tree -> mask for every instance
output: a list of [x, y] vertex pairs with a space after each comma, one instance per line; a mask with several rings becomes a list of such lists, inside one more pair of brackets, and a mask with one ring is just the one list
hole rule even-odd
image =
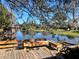
[[7, 26], [11, 25], [10, 24], [10, 20], [9, 20], [11, 16], [11, 15], [0, 3], [0, 27]]
[[[61, 13], [62, 12], [66, 15], [66, 19], [70, 17], [68, 14], [69, 13], [71, 13], [73, 17], [74, 20], [75, 15], [76, 11], [77, 13], [76, 8], [79, 9], [76, 7], [79, 7], [79, 0], [6, 0], [8, 3], [11, 9], [16, 11], [18, 15], [20, 12], [22, 16], [23, 14], [22, 13], [23, 11], [29, 14], [30, 17], [34, 17], [33, 16], [37, 17], [40, 21], [42, 23], [47, 23], [49, 19], [50, 20], [52, 17], [53, 19], [53, 14], [57, 14], [55, 13], [60, 12]], [[58, 18], [60, 18], [59, 16]]]
[[65, 22], [67, 19], [65, 15], [61, 12], [59, 12], [55, 14], [53, 18], [54, 23], [56, 23], [56, 26], [61, 26], [59, 27], [66, 25]]

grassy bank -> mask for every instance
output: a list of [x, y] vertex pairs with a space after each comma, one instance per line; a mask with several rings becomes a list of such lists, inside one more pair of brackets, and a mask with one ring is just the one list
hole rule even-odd
[[[68, 36], [70, 38], [74, 38], [78, 36], [79, 36], [79, 31], [67, 31], [60, 29], [52, 29], [47, 32], [49, 32], [53, 34], [59, 34], [64, 36]], [[39, 29], [32, 29], [29, 31], [36, 32], [40, 32], [47, 31], [45, 30], [41, 29], [43, 30]], [[2, 30], [3, 29], [0, 29], [0, 33]]]
[[[58, 30], [53, 29], [48, 32], [51, 32], [53, 34], [59, 34], [64, 36], [68, 36], [70, 38], [74, 38], [78, 36], [79, 36], [79, 31], [71, 31], [59, 30]], [[37, 32], [42, 32], [46, 30], [33, 30]]]
[[52, 34], [58, 34], [68, 36], [70, 38], [74, 38], [78, 36], [79, 36], [79, 33], [78, 32], [68, 31], [60, 31], [52, 30]]

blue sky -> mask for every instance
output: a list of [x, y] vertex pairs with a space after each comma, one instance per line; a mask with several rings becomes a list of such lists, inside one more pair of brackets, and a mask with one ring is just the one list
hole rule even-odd
[[[29, 17], [30, 22], [33, 21], [37, 23], [38, 24], [41, 22], [35, 17], [31, 18], [27, 15], [29, 14], [25, 12], [22, 12], [23, 14], [22, 17], [17, 16], [20, 15], [16, 13], [18, 12], [15, 12], [11, 10], [10, 10], [9, 6], [7, 2], [4, 1], [6, 0], [2, 0], [2, 2], [3, 6], [9, 10], [9, 12], [11, 12], [16, 18], [16, 22], [20, 23], [21, 25], [25, 20], [27, 23], [27, 18]], [[70, 19], [72, 19], [72, 15], [70, 14], [68, 14]], [[53, 6], [55, 4], [54, 2]], [[51, 7], [51, 6], [50, 5], [50, 7]], [[20, 13], [21, 13], [21, 12], [20, 12]]]
[[[19, 15], [18, 17], [18, 14], [10, 9], [8, 4], [9, 3], [5, 2], [5, 0], [0, 1], [2, 2], [3, 6], [7, 9], [8, 9], [8, 11], [12, 13], [16, 18], [16, 22], [20, 23], [21, 24], [25, 21], [27, 21], [28, 15], [27, 13], [23, 12], [22, 19]], [[37, 22], [39, 23], [38, 20]]]

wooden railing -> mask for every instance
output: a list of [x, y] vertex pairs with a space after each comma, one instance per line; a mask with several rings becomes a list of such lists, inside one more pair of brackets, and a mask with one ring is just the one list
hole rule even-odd
[[[57, 50], [58, 52], [58, 53], [63, 49], [63, 45], [60, 43], [55, 42], [51, 41], [32, 41], [34, 42], [28, 41], [20, 41], [23, 42], [23, 45], [20, 46], [27, 47], [36, 47], [40, 46], [38, 47], [43, 46], [50, 46], [48, 47], [53, 48]], [[18, 41], [19, 40], [9, 40], [5, 41], [0, 41], [0, 49], [9, 48], [13, 48], [14, 47], [15, 48], [19, 46]], [[66, 46], [69, 48], [73, 48], [78, 47], [79, 49], [79, 45], [73, 45], [71, 46]]]
[[63, 46], [61, 43], [53, 42], [54, 41], [49, 41], [49, 47], [53, 48], [57, 50], [59, 52], [62, 50]]
[[[0, 41], [0, 49], [7, 48], [16, 47], [20, 44], [18, 44], [18, 40], [9, 40], [5, 41]], [[48, 45], [50, 43], [47, 41], [39, 41], [35, 42], [30, 42], [26, 43], [28, 42], [23, 42], [23, 46], [26, 47], [30, 47], [39, 46]]]

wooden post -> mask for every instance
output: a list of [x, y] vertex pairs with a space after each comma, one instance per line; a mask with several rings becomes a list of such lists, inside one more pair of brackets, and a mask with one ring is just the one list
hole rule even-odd
[[17, 45], [18, 43], [17, 48], [24, 48], [24, 44], [22, 40], [18, 40], [18, 41]]

